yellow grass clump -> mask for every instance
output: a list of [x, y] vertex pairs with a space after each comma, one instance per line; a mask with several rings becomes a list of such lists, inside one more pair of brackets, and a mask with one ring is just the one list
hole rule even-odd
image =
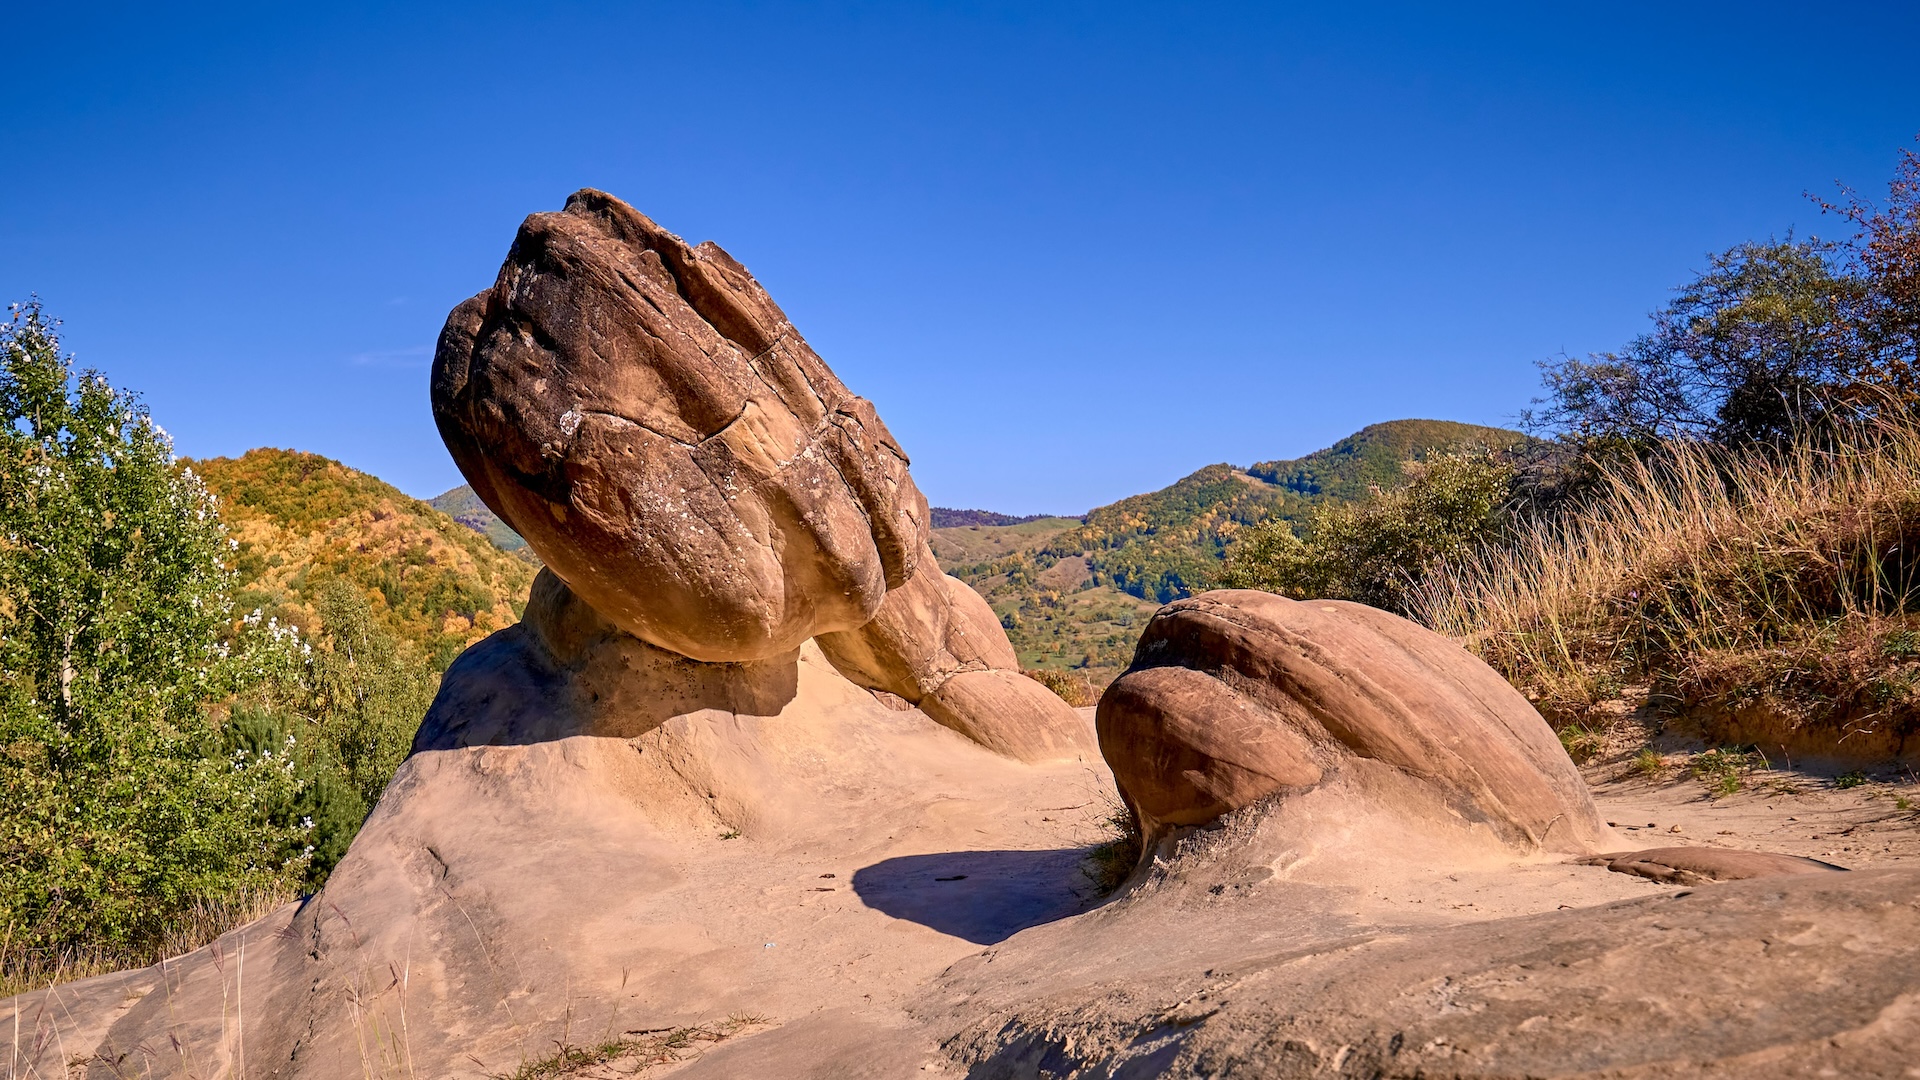
[[1920, 551], [1920, 423], [1902, 417], [1854, 426], [1832, 440], [1804, 440], [1784, 452], [1735, 454], [1704, 444], [1673, 444], [1650, 461], [1621, 465], [1604, 477], [1601, 495], [1582, 512], [1522, 530], [1515, 540], [1434, 572], [1415, 600], [1416, 617], [1465, 643], [1515, 683], [1558, 725], [1583, 724], [1638, 685], [1655, 705], [1700, 719], [1710, 739], [1807, 754], [1870, 757], [1899, 755], [1920, 711], [1920, 616], [1915, 553]]
[[102, 974], [147, 967], [200, 949], [227, 933], [258, 920], [301, 898], [290, 886], [245, 891], [217, 899], [199, 901], [149, 949], [138, 951], [100, 950], [50, 953], [20, 947], [10, 932], [0, 934], [0, 997], [6, 997], [53, 985]]

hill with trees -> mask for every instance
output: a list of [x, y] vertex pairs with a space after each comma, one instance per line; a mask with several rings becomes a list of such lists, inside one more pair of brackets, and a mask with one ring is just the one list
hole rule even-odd
[[482, 502], [470, 486], [462, 485], [442, 493], [429, 501], [429, 505], [489, 539], [497, 547], [508, 552], [521, 552], [531, 556], [524, 539]]
[[935, 529], [935, 551], [947, 571], [980, 591], [999, 614], [1024, 665], [1041, 669], [1080, 669], [1101, 686], [1129, 662], [1140, 624], [1161, 604], [1212, 586], [1224, 571], [1226, 555], [1246, 530], [1277, 520], [1296, 533], [1306, 531], [1317, 508], [1355, 503], [1408, 483], [1416, 463], [1428, 457], [1464, 451], [1509, 449], [1526, 440], [1519, 432], [1447, 421], [1402, 420], [1376, 424], [1300, 459], [1268, 461], [1243, 469], [1227, 464], [1210, 465], [1160, 490], [1133, 496], [1089, 512], [1083, 519], [1045, 518], [1004, 526], [969, 524]]
[[436, 671], [444, 668], [466, 646], [517, 621], [538, 564], [504, 550], [486, 536], [384, 482], [318, 455], [288, 450], [256, 449], [236, 459], [218, 458], [187, 463], [220, 501], [221, 514], [236, 542], [237, 603], [306, 630], [314, 628], [317, 598], [330, 580], [348, 580], [367, 597], [376, 624], [396, 638], [413, 644]]

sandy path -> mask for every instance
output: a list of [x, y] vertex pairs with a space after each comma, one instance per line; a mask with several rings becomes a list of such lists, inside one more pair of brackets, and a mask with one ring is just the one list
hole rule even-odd
[[1671, 754], [1674, 763], [1655, 779], [1640, 775], [1626, 762], [1613, 762], [1583, 769], [1603, 815], [1636, 847], [1699, 845], [1770, 851], [1821, 859], [1856, 869], [1920, 865], [1920, 810], [1899, 808], [1901, 799], [1920, 808], [1920, 785], [1891, 777], [1867, 780], [1854, 787], [1837, 787], [1832, 773], [1782, 769], [1754, 772], [1743, 779], [1742, 791], [1716, 797], [1705, 782], [1690, 777], [1679, 763], [1684, 754]]

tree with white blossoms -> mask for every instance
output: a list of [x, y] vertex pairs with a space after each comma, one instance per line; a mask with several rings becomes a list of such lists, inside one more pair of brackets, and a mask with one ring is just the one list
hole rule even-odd
[[295, 882], [304, 871], [301, 827], [273, 808], [291, 806], [299, 783], [285, 749], [235, 745], [221, 723], [229, 706], [297, 672], [300, 644], [292, 632], [231, 611], [230, 541], [206, 486], [175, 462], [169, 438], [132, 394], [116, 390], [97, 372], [75, 374], [38, 302], [14, 305], [0, 331], [0, 925], [11, 965], [77, 952], [135, 959], [157, 947], [169, 929], [196, 906], [221, 905], [242, 892]]

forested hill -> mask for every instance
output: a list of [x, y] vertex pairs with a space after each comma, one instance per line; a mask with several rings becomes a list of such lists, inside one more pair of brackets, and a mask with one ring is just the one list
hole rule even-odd
[[1325, 496], [1347, 500], [1364, 498], [1371, 487], [1390, 488], [1405, 480], [1404, 465], [1428, 453], [1469, 447], [1508, 448], [1527, 438], [1517, 431], [1447, 421], [1401, 420], [1372, 425], [1326, 448], [1299, 459], [1256, 463], [1247, 470], [1247, 474], [1301, 496]]
[[466, 525], [382, 481], [318, 455], [287, 450], [255, 449], [236, 459], [218, 458], [187, 462], [220, 500], [221, 514], [238, 543], [239, 603], [312, 630], [319, 592], [330, 580], [347, 579], [367, 596], [373, 618], [396, 638], [414, 644], [425, 661], [441, 669], [467, 645], [516, 621], [538, 565], [532, 559], [505, 551]]
[[1302, 529], [1317, 506], [1366, 498], [1371, 488], [1391, 489], [1406, 480], [1405, 464], [1433, 453], [1478, 446], [1509, 447], [1525, 437], [1514, 431], [1444, 421], [1404, 420], [1376, 424], [1298, 460], [1260, 462], [1244, 470], [1228, 464], [1209, 465], [1165, 488], [1094, 509], [1082, 520], [1052, 517], [1014, 526], [967, 524], [936, 529], [934, 548], [944, 568], [981, 591], [1000, 615], [1024, 664], [1034, 667], [1085, 669], [1095, 683], [1103, 683], [1127, 663], [1142, 621], [1160, 604], [1208, 586], [1239, 530], [1276, 515]]
[[1059, 534], [1042, 552], [1055, 557], [1086, 556], [1093, 579], [1136, 596], [1165, 603], [1205, 584], [1239, 529], [1276, 516], [1303, 526], [1319, 503], [1363, 499], [1372, 488], [1392, 488], [1405, 480], [1405, 464], [1427, 454], [1470, 447], [1510, 447], [1526, 437], [1515, 431], [1446, 421], [1399, 420], [1374, 425], [1300, 459], [1260, 462], [1244, 470], [1225, 464], [1210, 465], [1158, 491], [1131, 497], [1089, 512], [1082, 527]]
[[953, 528], [967, 526], [1007, 526], [1051, 519], [1054, 515], [1040, 514], [1017, 516], [975, 509], [957, 509], [941, 507], [930, 507], [930, 523], [933, 528]]
[[463, 485], [442, 493], [428, 502], [432, 507], [450, 516], [467, 527], [483, 534], [502, 550], [520, 551], [526, 548], [525, 540], [487, 507], [469, 485]]

